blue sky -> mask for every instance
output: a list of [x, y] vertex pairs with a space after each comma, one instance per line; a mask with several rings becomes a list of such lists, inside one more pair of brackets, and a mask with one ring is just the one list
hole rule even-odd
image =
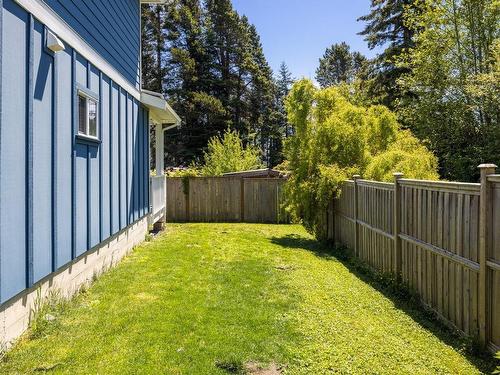
[[265, 54], [273, 70], [277, 72], [281, 61], [285, 61], [289, 67], [295, 78], [307, 77], [314, 78], [319, 59], [327, 47], [334, 43], [345, 41], [351, 46], [352, 50], [361, 52], [368, 57], [373, 57], [375, 52], [368, 49], [366, 43], [361, 36], [357, 35], [363, 28], [363, 22], [356, 22], [357, 18], [368, 13], [370, 9], [370, 0], [233, 0], [233, 4], [238, 13], [247, 16], [250, 22], [256, 26], [262, 42]]

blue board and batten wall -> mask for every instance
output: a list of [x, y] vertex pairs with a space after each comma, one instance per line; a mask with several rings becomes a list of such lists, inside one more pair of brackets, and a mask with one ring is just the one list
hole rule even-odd
[[44, 0], [65, 22], [79, 34], [102, 56], [107, 60], [128, 80], [138, 88], [140, 84], [140, 27], [140, 7], [137, 0]]
[[[67, 43], [63, 51], [53, 53], [45, 48], [45, 26], [13, 0], [1, 0], [1, 28], [0, 165], [0, 303], [4, 302], [143, 217], [149, 213], [149, 143], [148, 112], [136, 98], [85, 59]], [[139, 21], [125, 28], [133, 28], [132, 34], [118, 36], [124, 29], [115, 29], [113, 39], [105, 40], [96, 35], [87, 35], [82, 32], [81, 36], [131, 83], [137, 87], [139, 81], [137, 61], [140, 47], [127, 39], [133, 34], [138, 43]], [[77, 135], [77, 89], [87, 90], [98, 98], [99, 142], [80, 139]], [[108, 1], [46, 1], [71, 26], [78, 31], [77, 21], [64, 14], [61, 3], [73, 7], [67, 11], [74, 15], [77, 8], [82, 12], [102, 13], [104, 18], [109, 10]], [[138, 1], [127, 0], [122, 3], [136, 4], [132, 8], [113, 6], [112, 11], [124, 12], [123, 17], [138, 18], [139, 6]], [[132, 49], [136, 57], [126, 59], [121, 55]], [[110, 21], [108, 27], [117, 28], [117, 21]], [[104, 52], [111, 44], [115, 46], [113, 51]], [[92, 24], [89, 30], [98, 30], [98, 25]], [[88, 10], [80, 9], [87, 3]]]

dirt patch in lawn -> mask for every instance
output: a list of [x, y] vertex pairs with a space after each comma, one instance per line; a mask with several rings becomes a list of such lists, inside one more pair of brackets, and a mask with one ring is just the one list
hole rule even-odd
[[250, 361], [244, 364], [240, 362], [234, 361], [216, 361], [216, 367], [220, 368], [230, 374], [249, 375], [282, 375], [281, 367], [274, 363], [267, 365], [263, 365], [257, 362]]
[[265, 367], [257, 363], [253, 362], [249, 362], [244, 365], [247, 374], [254, 375], [278, 375], [282, 374], [280, 366], [272, 362], [269, 366]]

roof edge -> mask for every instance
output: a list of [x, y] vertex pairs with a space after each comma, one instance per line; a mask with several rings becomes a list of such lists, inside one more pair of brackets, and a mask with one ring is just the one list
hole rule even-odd
[[181, 122], [181, 119], [164, 98], [161, 93], [154, 92], [147, 90], [141, 90], [141, 103], [145, 106], [150, 110], [152, 120], [157, 123], [164, 124], [168, 124], [172, 125], [179, 126]]

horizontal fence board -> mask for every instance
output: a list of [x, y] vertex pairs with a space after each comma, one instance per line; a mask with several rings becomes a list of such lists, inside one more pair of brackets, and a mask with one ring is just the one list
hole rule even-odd
[[474, 183], [449, 182], [445, 181], [433, 181], [421, 180], [405, 179], [401, 179], [400, 182], [401, 186], [404, 186], [429, 190], [435, 191], [450, 192], [457, 192], [468, 193], [472, 194], [479, 195], [480, 191], [480, 184]]
[[[444, 320], [468, 335], [477, 336], [480, 331], [480, 309], [487, 308], [486, 336], [490, 348], [500, 347], [500, 175], [491, 175], [486, 178], [490, 185], [488, 224], [486, 307], [480, 305], [480, 216], [481, 184], [398, 179], [398, 212], [395, 216], [395, 184], [363, 180], [345, 181], [341, 186], [341, 193], [330, 205], [328, 215], [328, 234], [331, 239], [354, 250], [356, 255], [372, 267], [382, 272], [396, 273], [398, 269], [395, 242], [400, 240], [400, 279], [418, 293], [423, 303], [434, 310]], [[394, 217], [399, 216], [398, 233], [394, 233]]]

